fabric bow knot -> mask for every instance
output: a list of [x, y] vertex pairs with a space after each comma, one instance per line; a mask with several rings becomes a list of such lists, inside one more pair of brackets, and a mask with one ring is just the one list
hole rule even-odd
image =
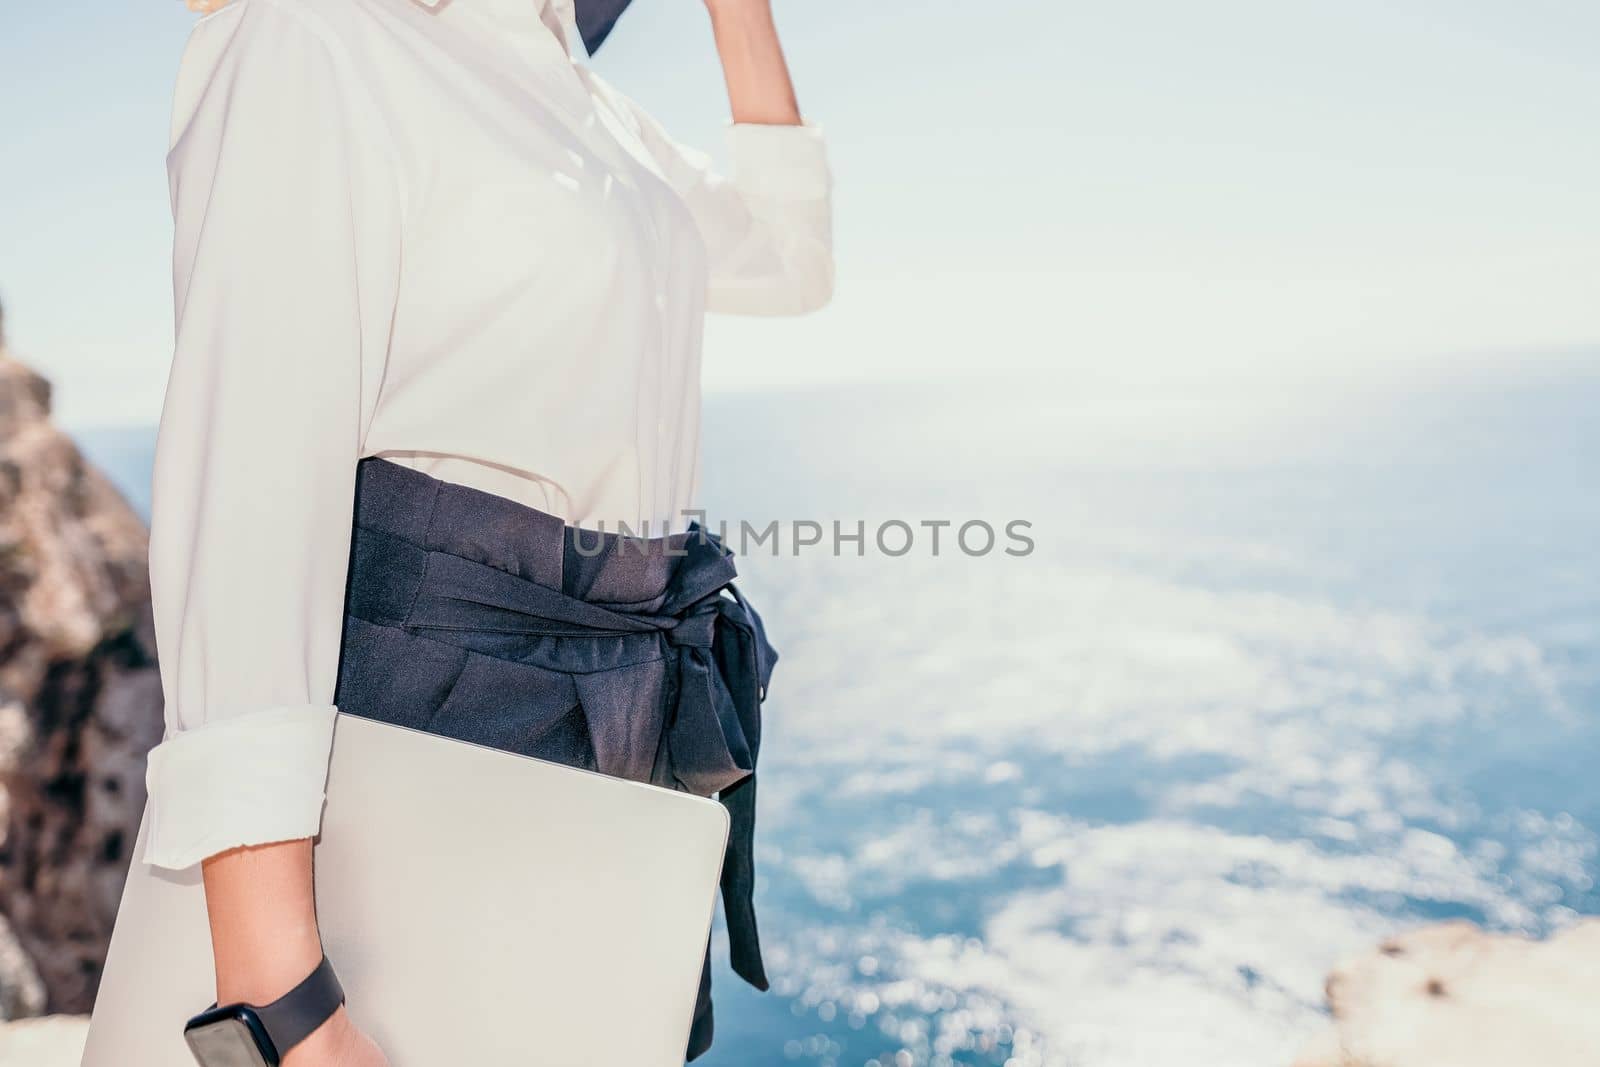
[[[732, 556], [712, 533], [693, 524], [687, 534], [673, 540], [675, 558], [658, 561], [671, 569], [663, 595], [636, 605], [593, 602], [454, 554], [434, 554], [410, 610], [407, 624], [436, 630], [489, 635], [498, 647], [508, 637], [598, 639], [657, 635], [668, 667], [659, 698], [661, 706], [648, 711], [661, 717], [662, 744], [649, 779], [656, 784], [716, 798], [729, 810], [731, 828], [720, 882], [734, 971], [757, 988], [767, 989], [753, 907], [753, 842], [755, 811], [755, 770], [761, 737], [761, 708], [777, 657], [760, 620], [731, 583], [736, 574]], [[608, 669], [582, 671], [580, 691], [596, 692]], [[603, 548], [610, 552], [641, 552], [640, 542], [617, 538]], [[607, 701], [610, 713], [633, 714], [629, 695]], [[599, 751], [601, 772], [620, 773]], [[591, 723], [591, 732], [599, 737], [605, 724]]]

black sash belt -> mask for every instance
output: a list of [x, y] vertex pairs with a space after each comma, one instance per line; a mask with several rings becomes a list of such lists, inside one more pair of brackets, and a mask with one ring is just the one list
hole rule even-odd
[[[421, 633], [473, 635], [493, 643], [495, 655], [516, 657], [521, 638], [541, 647], [550, 667], [571, 669], [588, 724], [599, 772], [642, 778], [635, 739], [660, 733], [648, 781], [720, 800], [730, 813], [731, 831], [720, 882], [734, 971], [760, 990], [767, 987], [753, 905], [753, 837], [756, 795], [755, 770], [761, 735], [761, 709], [777, 654], [768, 642], [760, 618], [730, 583], [736, 575], [733, 557], [716, 536], [694, 524], [687, 533], [645, 542], [605, 536], [603, 569], [663, 569], [669, 573], [663, 593], [638, 606], [594, 602], [465, 556], [398, 539], [391, 531], [356, 528], [354, 572], [385, 575], [385, 580], [362, 581], [352, 594], [352, 611]], [[661, 684], [640, 686], [628, 669], [638, 665], [639, 654], [612, 655], [606, 643], [636, 649], [654, 644], [667, 668]], [[601, 537], [568, 527], [554, 539], [568, 553], [602, 545]], [[562, 638], [554, 654], [545, 638]]]

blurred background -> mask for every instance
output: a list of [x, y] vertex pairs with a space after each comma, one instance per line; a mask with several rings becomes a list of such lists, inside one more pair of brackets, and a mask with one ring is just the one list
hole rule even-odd
[[[908, 552], [754, 554], [740, 565], [781, 652], [763, 755], [760, 907], [775, 991], [761, 996], [718, 974], [718, 1040], [705, 1065], [1287, 1067], [1328, 1025], [1324, 977], [1400, 930], [1462, 918], [1492, 931], [1550, 937], [1599, 912], [1600, 748], [1600, 205], [1600, 8], [1580, 0], [1419, 0], [1387, 5], [1240, 1], [808, 3], [778, 5], [804, 111], [828, 133], [837, 183], [838, 293], [832, 307], [803, 320], [712, 320], [707, 349], [706, 505], [731, 520], [1031, 522], [1031, 555]], [[52, 381], [54, 420], [142, 513], [171, 337], [168, 210], [163, 162], [172, 77], [192, 18], [173, 0], [14, 4], [0, 19], [0, 280], [8, 352]], [[726, 106], [703, 12], [693, 0], [639, 0], [593, 64], [689, 142], [719, 152]]]

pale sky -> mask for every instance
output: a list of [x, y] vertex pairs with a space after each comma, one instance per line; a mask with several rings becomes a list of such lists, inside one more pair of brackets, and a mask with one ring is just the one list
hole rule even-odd
[[[1451, 361], [1506, 362], [1600, 345], [1600, 6], [1589, 0], [1408, 0], [1399, 3], [1260, 0], [1058, 0], [778, 0], [804, 110], [829, 133], [836, 176], [839, 286], [834, 306], [804, 321], [714, 320], [708, 341], [706, 387], [731, 389], [1009, 372], [1057, 377], [1239, 378], [1387, 373]], [[14, 349], [57, 381], [60, 413], [69, 424], [152, 423], [157, 415], [170, 347], [169, 222], [163, 161], [172, 75], [192, 18], [176, 0], [14, 0], [0, 18], [0, 282]], [[595, 64], [688, 141], [719, 152], [725, 101], [699, 0], [638, 0]]]

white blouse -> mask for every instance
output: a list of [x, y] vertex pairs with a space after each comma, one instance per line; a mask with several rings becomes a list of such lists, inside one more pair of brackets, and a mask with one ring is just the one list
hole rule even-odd
[[723, 177], [583, 64], [569, 0], [235, 0], [196, 23], [178, 77], [168, 166], [175, 226], [176, 347], [157, 439], [149, 559], [168, 734], [147, 765], [152, 814], [144, 859], [176, 869], [233, 846], [312, 836], [318, 829], [332, 729], [357, 459], [374, 454], [553, 513], [576, 525], [662, 533], [682, 529], [697, 492], [703, 312], [800, 313], [824, 304], [831, 294], [830, 172], [816, 127], [730, 125], [732, 177]]

